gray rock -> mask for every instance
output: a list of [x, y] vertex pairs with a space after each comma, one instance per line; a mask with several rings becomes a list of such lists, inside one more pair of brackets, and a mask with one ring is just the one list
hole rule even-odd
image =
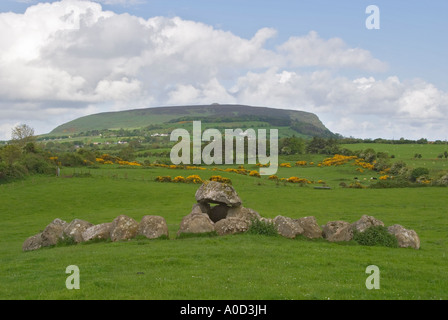
[[143, 235], [150, 239], [155, 239], [164, 236], [168, 237], [169, 235], [168, 229], [166, 221], [163, 217], [159, 216], [149, 215], [145, 215], [142, 219], [138, 225], [137, 235]]
[[354, 231], [363, 232], [368, 228], [374, 226], [384, 226], [383, 222], [373, 217], [374, 216], [363, 215], [360, 220], [357, 221], [352, 224], [352, 228]]
[[275, 226], [276, 226], [278, 233], [283, 236], [289, 238], [294, 238], [298, 235], [303, 233], [304, 229], [295, 221], [292, 218], [286, 217], [280, 215], [275, 217], [273, 221]]
[[23, 244], [22, 249], [23, 251], [27, 251], [36, 250], [42, 247], [42, 233], [40, 233], [26, 239], [24, 243]]
[[113, 220], [112, 225], [110, 236], [111, 240], [114, 241], [128, 240], [133, 238], [137, 235], [138, 223], [133, 219], [125, 215], [121, 215]]
[[64, 228], [67, 226], [67, 222], [64, 221], [58, 218], [54, 220], [48, 225], [47, 225], [41, 235], [42, 239], [42, 247], [56, 245], [62, 238]]
[[310, 239], [321, 238], [322, 236], [322, 230], [318, 224], [316, 219], [313, 215], [308, 217], [304, 217], [299, 219], [294, 220], [303, 228], [303, 235]]
[[83, 231], [82, 234], [83, 241], [87, 241], [99, 239], [105, 240], [110, 239], [110, 236], [112, 228], [112, 222], [108, 222], [110, 223], [104, 223], [92, 226]]
[[202, 212], [198, 206], [194, 206], [192, 212], [188, 215], [183, 218], [181, 222], [180, 227], [177, 234], [178, 236], [183, 233], [206, 233], [214, 231], [214, 223], [207, 214]]
[[353, 233], [352, 228], [350, 223], [343, 221], [329, 221], [322, 229], [323, 237], [327, 239], [327, 240], [331, 242], [348, 241], [352, 240], [353, 236]]
[[237, 207], [233, 207], [228, 210], [227, 214], [227, 218], [232, 217], [239, 218], [247, 221], [250, 222], [256, 219], [261, 219], [261, 216], [255, 210], [241, 206]]
[[62, 238], [64, 239], [69, 238], [73, 239], [75, 243], [78, 243], [83, 241], [84, 240], [82, 234], [88, 228], [93, 226], [93, 224], [84, 220], [78, 219], [74, 219], [74, 220], [69, 223], [69, 224], [64, 227]]
[[201, 186], [196, 192], [195, 197], [197, 202], [204, 203], [208, 203], [225, 204], [232, 207], [238, 207], [243, 203], [235, 190], [231, 185], [214, 181], [205, 181]]
[[405, 248], [406, 247], [411, 247], [415, 249], [419, 249], [420, 247], [420, 240], [417, 234], [414, 230], [409, 230], [398, 224], [394, 224], [396, 225], [390, 226], [388, 228], [388, 232], [396, 236], [396, 237], [398, 241], [399, 247]]
[[230, 217], [228, 218], [219, 220], [219, 221], [215, 223], [215, 230], [217, 234], [222, 236], [225, 235], [245, 232], [249, 229], [250, 223], [246, 220], [234, 217]]

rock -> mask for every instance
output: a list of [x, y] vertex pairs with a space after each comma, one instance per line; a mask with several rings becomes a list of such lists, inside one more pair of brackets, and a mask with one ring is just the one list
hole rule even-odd
[[99, 239], [105, 240], [110, 238], [110, 236], [112, 228], [112, 222], [108, 222], [110, 223], [104, 223], [92, 226], [83, 231], [82, 234], [83, 241], [87, 241]]
[[23, 244], [22, 249], [23, 251], [27, 251], [36, 250], [42, 247], [42, 233], [39, 233], [26, 239], [24, 243]]
[[62, 238], [64, 228], [67, 226], [67, 222], [64, 221], [58, 218], [54, 220], [48, 225], [47, 225], [41, 235], [42, 239], [42, 247], [56, 245]]
[[272, 224], [274, 223], [272, 218], [259, 217], [261, 218], [259, 219], [260, 221], [265, 223]]
[[205, 181], [201, 186], [196, 192], [195, 197], [198, 203], [208, 203], [225, 204], [232, 207], [236, 207], [241, 206], [242, 202], [235, 190], [231, 185], [214, 181]]
[[252, 220], [257, 219], [261, 219], [261, 216], [255, 210], [241, 206], [237, 207], [234, 207], [229, 209], [227, 213], [227, 218], [232, 217], [239, 218], [245, 220], [250, 223]]
[[93, 224], [84, 220], [78, 219], [74, 219], [74, 220], [69, 223], [69, 224], [64, 227], [62, 238], [64, 239], [69, 238], [73, 239], [75, 243], [78, 243], [83, 241], [84, 240], [82, 234], [88, 228], [93, 226]]
[[142, 219], [138, 225], [137, 235], [143, 235], [150, 239], [155, 239], [164, 236], [168, 237], [169, 235], [168, 229], [166, 221], [163, 217], [159, 216], [149, 215], [145, 215]]
[[250, 224], [251, 223], [246, 220], [234, 217], [230, 217], [228, 218], [219, 220], [219, 221], [215, 223], [215, 231], [221, 236], [225, 235], [246, 232], [249, 228]]
[[363, 232], [368, 228], [374, 226], [384, 226], [383, 222], [371, 216], [365, 215], [363, 215], [360, 220], [357, 221], [352, 224], [352, 230], [354, 231]]
[[193, 209], [191, 213], [183, 218], [181, 222], [180, 227], [177, 234], [178, 236], [182, 233], [206, 233], [214, 231], [214, 223], [207, 214], [202, 212], [199, 206], [193, 206]]
[[273, 222], [277, 229], [279, 234], [285, 237], [290, 238], [294, 238], [299, 234], [303, 234], [304, 230], [297, 222], [290, 218], [279, 215], [274, 218]]
[[308, 217], [304, 217], [299, 219], [294, 220], [303, 228], [303, 235], [310, 239], [321, 238], [322, 236], [322, 230], [318, 224], [316, 219], [313, 215]]
[[405, 248], [406, 247], [411, 247], [415, 249], [419, 249], [420, 247], [420, 240], [417, 234], [414, 230], [409, 230], [398, 224], [394, 224], [396, 225], [390, 226], [388, 228], [388, 232], [396, 236], [396, 237], [398, 241], [399, 247]]
[[194, 208], [194, 207], [198, 206], [200, 208], [201, 212], [205, 213], [209, 215], [210, 215], [211, 211], [211, 207], [209, 203], [195, 203], [197, 204], [193, 205], [193, 210]]
[[113, 241], [128, 240], [133, 238], [137, 235], [138, 223], [133, 219], [125, 215], [121, 215], [113, 220], [112, 225], [112, 229], [110, 235], [111, 240]]
[[209, 215], [210, 219], [215, 223], [222, 219], [224, 219], [228, 216], [227, 215], [229, 208], [227, 205], [223, 204], [219, 204], [211, 208]]
[[349, 241], [352, 240], [353, 236], [353, 232], [350, 223], [343, 221], [330, 221], [323, 227], [322, 232], [324, 238], [331, 242], [345, 241]]

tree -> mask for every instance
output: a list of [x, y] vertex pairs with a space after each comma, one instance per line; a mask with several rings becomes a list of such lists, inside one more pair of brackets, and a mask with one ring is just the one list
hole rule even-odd
[[22, 124], [17, 126], [12, 129], [11, 138], [11, 143], [17, 145], [21, 148], [25, 147], [28, 143], [32, 143], [35, 141], [34, 130], [34, 129], [29, 126], [25, 124]]

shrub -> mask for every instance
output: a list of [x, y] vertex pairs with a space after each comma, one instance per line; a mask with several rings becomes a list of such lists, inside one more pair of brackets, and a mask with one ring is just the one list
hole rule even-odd
[[249, 176], [259, 177], [260, 179], [260, 175], [258, 171], [254, 170], [252, 171], [250, 171]]
[[160, 182], [171, 182], [171, 177], [169, 176], [159, 176], [155, 178], [155, 181]]
[[212, 181], [214, 181], [224, 183], [231, 184], [231, 180], [228, 178], [217, 175], [218, 176], [211, 176], [209, 180]]
[[182, 176], [177, 176], [171, 181], [177, 183], [181, 183], [185, 182], [185, 178]]
[[203, 183], [203, 180], [197, 175], [191, 175], [186, 178], [186, 183]]
[[383, 226], [372, 226], [367, 229], [363, 232], [354, 231], [353, 239], [361, 245], [370, 246], [381, 246], [394, 247], [398, 247], [398, 241], [396, 237], [388, 232], [387, 228]]
[[278, 234], [277, 228], [275, 226], [273, 222], [264, 221], [257, 219], [252, 220], [252, 221], [247, 233], [252, 234], [264, 235], [269, 236], [277, 236]]
[[412, 171], [410, 177], [411, 181], [415, 182], [419, 177], [424, 176], [429, 174], [429, 170], [426, 168], [420, 167], [413, 170]]

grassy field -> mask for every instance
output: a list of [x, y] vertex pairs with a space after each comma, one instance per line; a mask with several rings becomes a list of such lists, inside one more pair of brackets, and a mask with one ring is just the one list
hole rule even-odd
[[[319, 190], [310, 185], [304, 187], [226, 172], [207, 170], [189, 170], [158, 168], [119, 169], [115, 166], [103, 166], [99, 169], [62, 169], [62, 177], [34, 176], [22, 181], [0, 185], [1, 238], [0, 257], [0, 299], [324, 299], [448, 299], [448, 272], [447, 245], [448, 241], [447, 188], [437, 187], [382, 189], [350, 189], [337, 186], [342, 181], [350, 182], [354, 175], [359, 175], [351, 164], [338, 167], [321, 168], [316, 166], [279, 168], [278, 177], [298, 176], [314, 180], [323, 179], [333, 189]], [[354, 242], [330, 243], [325, 240], [292, 239], [244, 234], [220, 237], [203, 237], [176, 239], [176, 233], [183, 216], [187, 215], [195, 201], [194, 195], [199, 185], [154, 182], [157, 175], [183, 176], [198, 174], [204, 179], [217, 174], [230, 178], [245, 207], [253, 208], [263, 216], [271, 218], [280, 215], [296, 218], [315, 215], [320, 225], [333, 220], [357, 221], [363, 214], [371, 215], [390, 225], [398, 223], [417, 232], [421, 240], [421, 250], [362, 246]], [[128, 242], [100, 242], [48, 248], [22, 253], [24, 239], [39, 232], [56, 217], [69, 222], [77, 217], [95, 224], [111, 221], [120, 214], [125, 214], [139, 221], [145, 215], [160, 215], [166, 219], [171, 234], [168, 240], [135, 239]], [[379, 267], [381, 274], [381, 288], [377, 290], [366, 290], [366, 267], [373, 264]], [[80, 270], [80, 290], [66, 290], [65, 283], [67, 276], [65, 270], [68, 265], [77, 265]], [[308, 161], [321, 161], [323, 156], [306, 156]], [[358, 177], [367, 181], [374, 173], [367, 172]], [[70, 177], [74, 173], [89, 173], [90, 177]]]

